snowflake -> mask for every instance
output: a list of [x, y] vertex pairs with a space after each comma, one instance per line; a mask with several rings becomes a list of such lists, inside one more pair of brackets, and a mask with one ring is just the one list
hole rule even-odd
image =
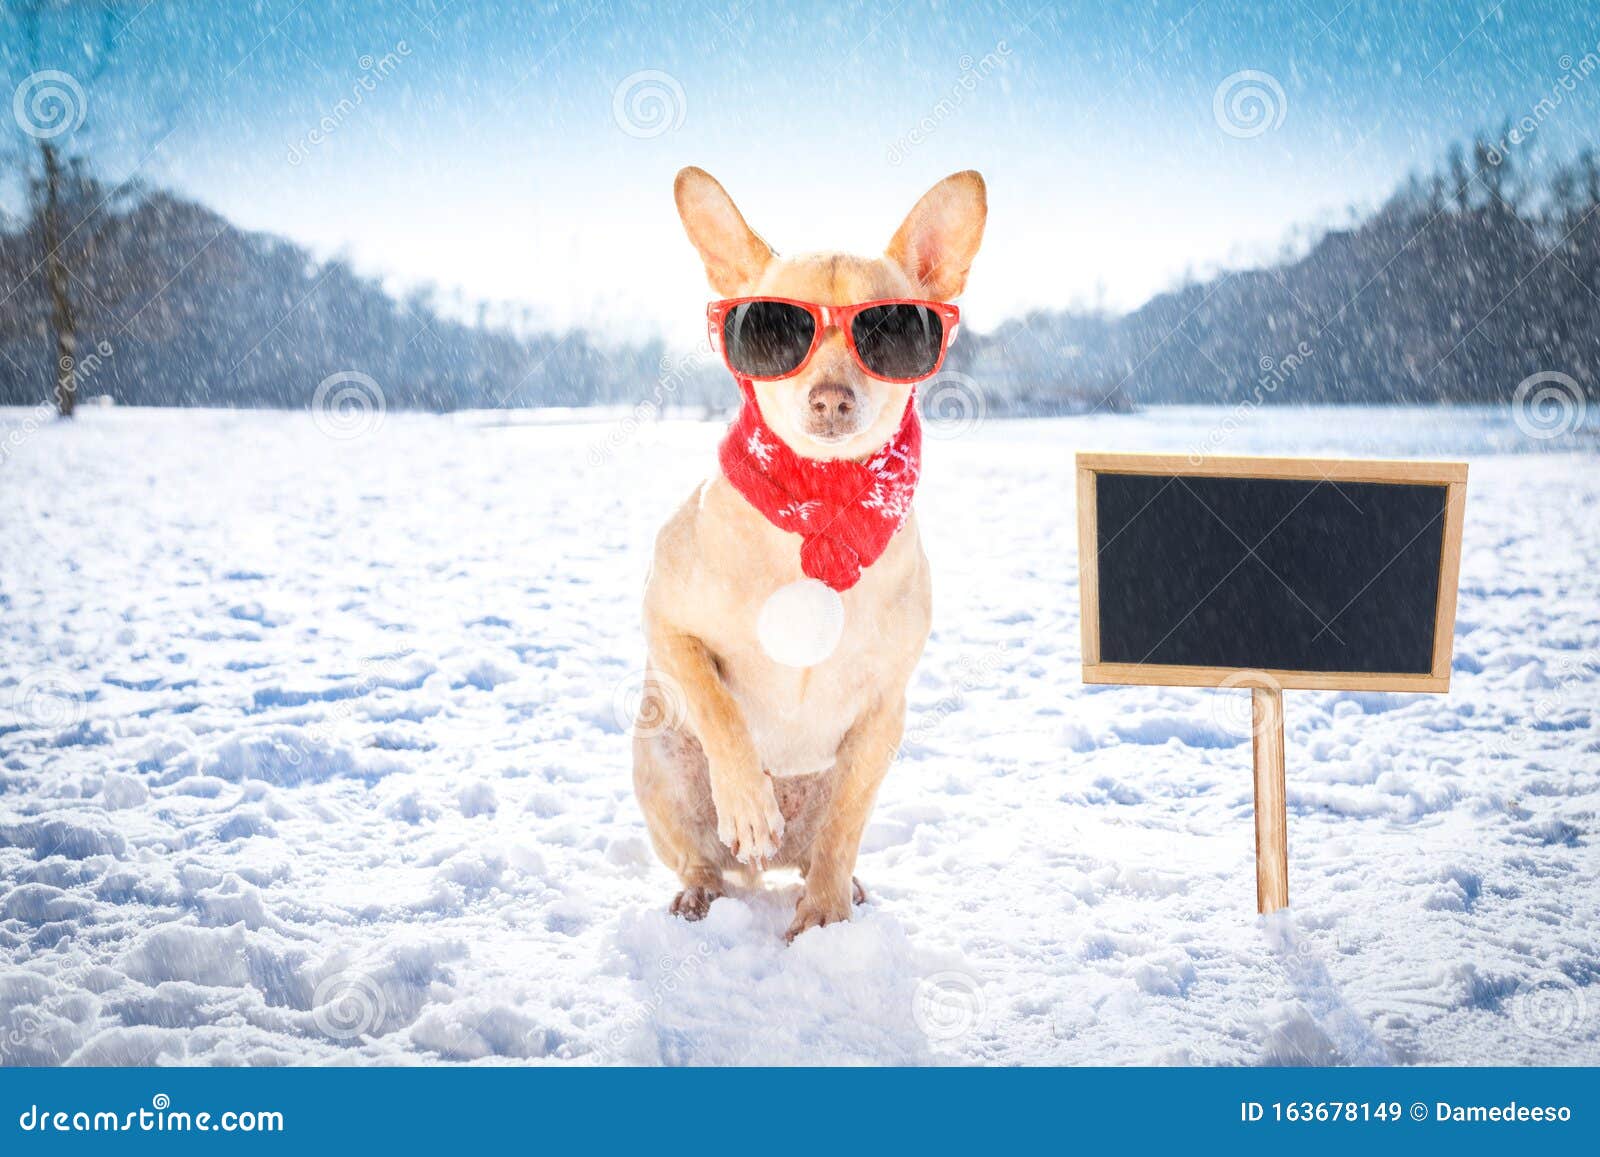
[[764, 468], [771, 465], [771, 460], [775, 447], [763, 439], [760, 430], [752, 431], [747, 443], [746, 450], [749, 455], [755, 458], [760, 465]]
[[820, 501], [812, 500], [801, 502], [792, 502], [782, 507], [777, 511], [780, 518], [798, 519], [803, 522], [808, 522], [821, 505]]
[[915, 464], [908, 453], [891, 442], [876, 456], [867, 463], [868, 470], [875, 474], [893, 476], [899, 476], [909, 472], [915, 477]]
[[865, 508], [878, 510], [884, 518], [895, 521], [897, 527], [903, 524], [911, 510], [913, 491], [911, 486], [880, 482], [876, 482], [862, 504]]

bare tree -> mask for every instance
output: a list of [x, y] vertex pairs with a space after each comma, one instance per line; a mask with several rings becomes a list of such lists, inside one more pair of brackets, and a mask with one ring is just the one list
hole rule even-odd
[[[75, 411], [78, 386], [78, 312], [74, 300], [72, 257], [90, 250], [94, 236], [76, 238], [80, 230], [98, 227], [92, 219], [105, 207], [106, 198], [90, 199], [84, 194], [99, 192], [82, 157], [69, 153], [74, 133], [81, 129], [87, 112], [85, 90], [103, 75], [113, 56], [118, 14], [116, 4], [66, 0], [16, 0], [8, 5], [20, 26], [20, 41], [28, 73], [13, 99], [19, 125], [37, 159], [37, 169], [28, 179], [29, 208], [42, 251], [34, 271], [48, 299], [48, 325], [53, 346], [55, 372], [54, 395], [59, 415], [69, 419]], [[61, 68], [48, 67], [44, 23], [49, 14], [87, 22], [99, 29], [87, 42], [87, 67], [81, 77]]]
[[1464, 215], [1471, 209], [1471, 187], [1475, 176], [1466, 163], [1464, 148], [1457, 142], [1450, 146], [1447, 159], [1449, 185], [1456, 212]]

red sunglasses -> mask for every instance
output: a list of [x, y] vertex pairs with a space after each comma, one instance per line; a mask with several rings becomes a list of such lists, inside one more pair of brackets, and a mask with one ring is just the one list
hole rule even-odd
[[867, 374], [888, 382], [909, 383], [923, 380], [938, 372], [959, 323], [959, 308], [951, 304], [917, 299], [882, 299], [847, 305], [826, 305], [776, 297], [744, 297], [711, 302], [707, 312], [711, 347], [721, 352], [729, 369], [741, 377], [766, 381], [790, 377], [805, 368], [830, 327], [839, 329], [852, 356]]

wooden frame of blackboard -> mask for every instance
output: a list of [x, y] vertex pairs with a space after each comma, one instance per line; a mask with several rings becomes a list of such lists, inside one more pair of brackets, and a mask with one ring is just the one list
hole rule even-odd
[[1443, 535], [1437, 591], [1432, 668], [1428, 674], [1312, 671], [1267, 669], [1258, 672], [1264, 684], [1284, 689], [1444, 692], [1449, 690], [1467, 475], [1465, 463], [1424, 461], [1238, 457], [1119, 453], [1080, 453], [1076, 455], [1082, 636], [1082, 678], [1085, 683], [1190, 686], [1249, 685], [1238, 668], [1100, 662], [1099, 585], [1096, 476], [1103, 473], [1161, 476], [1254, 478], [1361, 483], [1436, 485], [1446, 488]]

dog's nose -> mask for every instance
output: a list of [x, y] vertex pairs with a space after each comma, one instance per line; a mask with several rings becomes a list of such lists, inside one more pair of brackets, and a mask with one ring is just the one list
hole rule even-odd
[[811, 387], [808, 397], [809, 405], [814, 419], [832, 420], [849, 416], [855, 408], [855, 398], [853, 390], [847, 386], [830, 382], [822, 382]]

